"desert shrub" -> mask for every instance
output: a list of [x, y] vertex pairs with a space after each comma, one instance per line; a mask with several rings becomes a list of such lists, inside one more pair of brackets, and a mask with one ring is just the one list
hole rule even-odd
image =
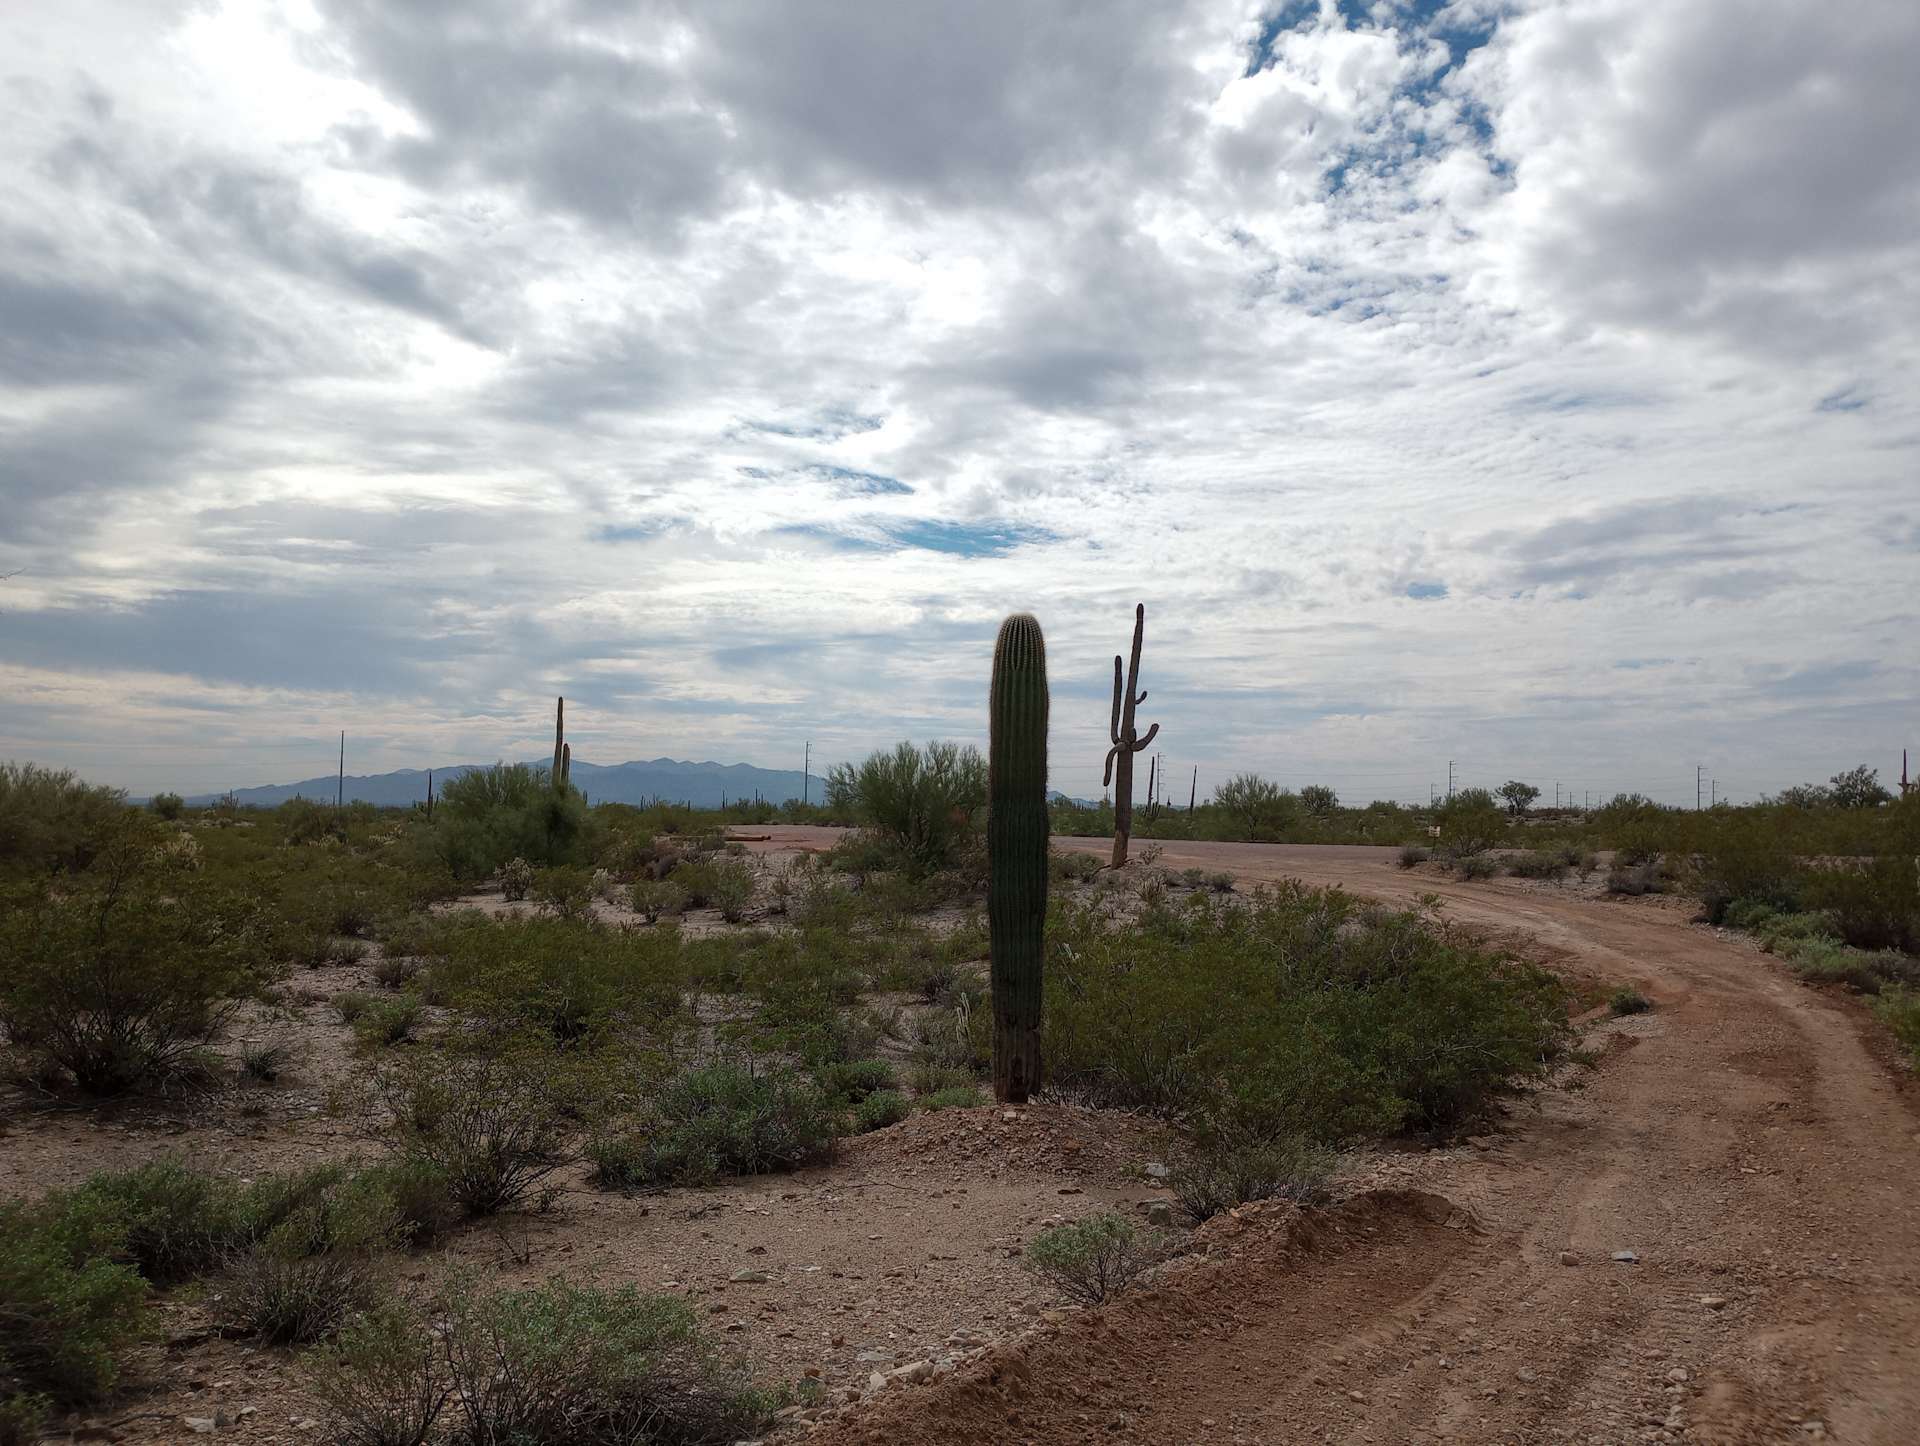
[[1707, 922], [1721, 924], [1734, 900], [1761, 902], [1790, 913], [1800, 905], [1800, 866], [1787, 837], [1778, 831], [1756, 826], [1751, 818], [1712, 818], [1706, 826], [1708, 833], [1694, 861]]
[[149, 808], [158, 817], [166, 821], [174, 821], [180, 817], [184, 809], [184, 799], [178, 793], [162, 792], [154, 794], [148, 801]]
[[874, 752], [860, 766], [836, 765], [827, 778], [828, 807], [847, 806], [897, 853], [901, 864], [920, 873], [939, 868], [953, 858], [986, 800], [986, 762], [975, 747], [935, 741], [920, 747], [903, 741], [890, 752]]
[[676, 1297], [640, 1295], [631, 1285], [610, 1292], [555, 1281], [533, 1289], [486, 1294], [458, 1293], [451, 1303], [443, 1342], [453, 1401], [463, 1420], [455, 1437], [466, 1443], [511, 1443], [515, 1446], [628, 1446], [635, 1442], [669, 1443], [673, 1446], [718, 1446], [755, 1435], [771, 1413], [772, 1399], [754, 1388], [741, 1366], [700, 1330], [693, 1307]]
[[1234, 876], [1230, 872], [1218, 871], [1208, 875], [1206, 881], [1209, 887], [1216, 893], [1226, 894], [1234, 892], [1236, 882]]
[[1547, 972], [1456, 938], [1419, 915], [1366, 906], [1342, 893], [1289, 884], [1257, 891], [1249, 903], [1171, 912], [1122, 925], [1097, 908], [1063, 900], [1049, 926], [1048, 1001], [1042, 1044], [1055, 1083], [1096, 1103], [1154, 1110], [1188, 1119], [1204, 1131], [1262, 1139], [1297, 1132], [1326, 1143], [1401, 1128], [1450, 1131], [1526, 1080], [1541, 1078], [1568, 1039], [1565, 988]]
[[1431, 850], [1423, 846], [1408, 844], [1401, 847], [1397, 856], [1398, 866], [1403, 869], [1410, 869], [1429, 860], [1432, 856]]
[[1615, 1018], [1647, 1012], [1652, 1008], [1651, 1002], [1635, 988], [1623, 987], [1614, 991], [1609, 1000], [1609, 1011]]
[[535, 869], [524, 858], [516, 857], [499, 867], [498, 874], [503, 896], [508, 902], [517, 902], [525, 900], [535, 881]]
[[1169, 1171], [1168, 1182], [1181, 1206], [1195, 1222], [1203, 1221], [1246, 1202], [1282, 1197], [1304, 1202], [1317, 1198], [1333, 1168], [1334, 1158], [1330, 1150], [1298, 1136], [1288, 1135], [1270, 1139], [1244, 1138], [1211, 1139], [1201, 1143]]
[[192, 1063], [237, 1008], [240, 997], [257, 991], [265, 979], [266, 921], [254, 900], [221, 888], [144, 828], [126, 828], [106, 841], [90, 869], [54, 890], [42, 889], [0, 912], [0, 956], [9, 961], [0, 974], [0, 1025], [12, 1041], [73, 1078], [90, 1095], [114, 1094], [154, 1083]]
[[1828, 915], [1839, 938], [1859, 948], [1920, 951], [1920, 868], [1912, 856], [1887, 855], [1860, 867], [1814, 868], [1804, 879], [1805, 902]]
[[816, 1071], [816, 1079], [823, 1089], [852, 1103], [859, 1103], [873, 1093], [894, 1090], [898, 1082], [895, 1069], [889, 1061], [878, 1059], [866, 1059], [827, 1064]]
[[831, 1098], [817, 1086], [789, 1070], [757, 1073], [745, 1065], [723, 1062], [696, 1067], [668, 1083], [630, 1132], [589, 1146], [597, 1182], [610, 1188], [705, 1183], [722, 1176], [785, 1172], [830, 1156], [843, 1125]]
[[598, 847], [598, 831], [581, 794], [571, 787], [554, 789], [545, 770], [514, 763], [473, 770], [447, 783], [439, 801], [435, 837], [447, 866], [457, 879], [484, 878], [515, 858], [546, 866], [589, 861]]
[[936, 1111], [952, 1108], [970, 1108], [986, 1104], [988, 1100], [984, 1091], [976, 1084], [944, 1086], [916, 1097], [914, 1104], [917, 1108], [928, 1111]]
[[377, 1048], [411, 1041], [422, 1011], [422, 1003], [417, 995], [409, 994], [381, 997], [361, 994], [357, 998], [362, 1001], [351, 1021], [357, 1042], [364, 1048]]
[[712, 866], [708, 886], [709, 903], [720, 912], [724, 920], [730, 923], [739, 923], [745, 918], [755, 895], [756, 878], [753, 868], [743, 859], [724, 859]]
[[355, 1025], [364, 1017], [375, 1002], [375, 996], [363, 990], [350, 990], [334, 995], [331, 1002], [342, 1022], [349, 1025]]
[[650, 924], [656, 923], [663, 914], [671, 916], [681, 913], [688, 905], [687, 893], [680, 885], [670, 880], [643, 879], [633, 884], [630, 893], [631, 907]]
[[335, 1446], [428, 1446], [455, 1387], [441, 1357], [440, 1341], [429, 1322], [400, 1302], [382, 1302], [350, 1320], [329, 1348], [313, 1353], [305, 1363], [307, 1381], [325, 1412]]
[[1026, 1246], [1023, 1259], [1028, 1268], [1075, 1301], [1090, 1305], [1098, 1305], [1120, 1292], [1148, 1270], [1168, 1259], [1178, 1246], [1173, 1236], [1144, 1228], [1118, 1212], [1104, 1212], [1079, 1221], [1043, 1229]]
[[574, 866], [556, 866], [535, 871], [528, 894], [538, 905], [559, 917], [569, 919], [585, 919], [591, 917], [595, 894], [593, 875], [587, 868]]
[[1101, 868], [1101, 862], [1095, 855], [1077, 850], [1054, 852], [1050, 857], [1050, 874], [1056, 882], [1079, 882], [1092, 878]]
[[395, 1243], [410, 1247], [424, 1245], [444, 1234], [456, 1221], [458, 1215], [444, 1170], [427, 1160], [415, 1157], [374, 1165], [358, 1172], [354, 1184], [380, 1203]]
[[1493, 857], [1484, 853], [1470, 853], [1457, 856], [1454, 865], [1456, 871], [1461, 879], [1479, 881], [1494, 877], [1499, 871], [1499, 864]]
[[567, 1125], [560, 1091], [532, 1060], [470, 1054], [432, 1061], [419, 1060], [378, 1076], [378, 1092], [394, 1119], [390, 1144], [404, 1163], [436, 1172], [446, 1182], [447, 1195], [470, 1216], [487, 1216], [522, 1205], [538, 1186], [566, 1163]]
[[241, 1065], [243, 1073], [249, 1078], [262, 1083], [275, 1083], [284, 1072], [288, 1061], [288, 1051], [285, 1045], [275, 1042], [246, 1046], [241, 1053]]
[[546, 916], [489, 920], [481, 915], [445, 932], [438, 956], [426, 974], [428, 987], [437, 995], [501, 1033], [533, 1031], [564, 1044], [590, 1042], [624, 1031], [661, 1030], [681, 1007], [679, 941], [675, 931], [633, 931], [605, 928], [588, 921]]
[[302, 1250], [296, 1243], [271, 1239], [258, 1244], [234, 1262], [222, 1279], [221, 1314], [228, 1326], [273, 1345], [305, 1344], [330, 1335], [373, 1299], [379, 1281], [375, 1259], [357, 1249]]
[[245, 1236], [247, 1216], [243, 1190], [233, 1183], [194, 1169], [177, 1160], [163, 1159], [122, 1171], [98, 1172], [77, 1188], [54, 1199], [69, 1228], [89, 1230], [112, 1242], [111, 1255], [130, 1264], [146, 1279], [162, 1286], [177, 1283], [213, 1268]]
[[974, 1071], [970, 1067], [940, 1064], [922, 1060], [915, 1061], [908, 1066], [905, 1075], [906, 1085], [917, 1094], [928, 1094], [948, 1088], [971, 1088], [977, 1083]]
[[1874, 1002], [1874, 1011], [1890, 1028], [1899, 1042], [1908, 1050], [1914, 1061], [1916, 1068], [1920, 1068], [1920, 987], [1895, 986], [1883, 990]]
[[1457, 860], [1479, 855], [1499, 845], [1506, 838], [1507, 822], [1506, 813], [1486, 789], [1470, 788], [1461, 790], [1443, 802], [1436, 812], [1442, 848], [1448, 855]]
[[123, 790], [86, 784], [69, 770], [48, 770], [32, 764], [0, 763], [0, 869], [14, 869], [31, 874], [85, 869], [111, 836], [120, 832], [127, 809]]
[[402, 955], [387, 954], [383, 956], [372, 968], [372, 976], [376, 983], [388, 989], [399, 990], [411, 984], [421, 971], [422, 965], [418, 958]]
[[1179, 882], [1185, 887], [1195, 889], [1205, 887], [1207, 879], [1207, 870], [1195, 867], [1181, 870], [1179, 876]]
[[1659, 858], [1642, 862], [1616, 866], [1608, 872], [1605, 885], [1607, 892], [1611, 894], [1634, 897], [1660, 891], [1665, 881], [1663, 869]]
[[40, 1422], [50, 1411], [88, 1405], [105, 1394], [118, 1380], [118, 1352], [139, 1335], [147, 1286], [131, 1267], [111, 1259], [116, 1241], [98, 1229], [75, 1229], [58, 1209], [0, 1203], [0, 1432], [12, 1430], [20, 1441], [38, 1440]]
[[1547, 880], [1560, 880], [1569, 871], [1570, 863], [1562, 850], [1539, 849], [1513, 855], [1507, 860], [1508, 872], [1517, 877]]
[[1250, 772], [1234, 776], [1216, 789], [1212, 803], [1236, 824], [1236, 836], [1251, 840], [1279, 838], [1298, 822], [1301, 813], [1300, 800], [1291, 792]]
[[895, 1089], [883, 1089], [870, 1094], [859, 1102], [854, 1111], [854, 1133], [866, 1133], [901, 1122], [912, 1113], [912, 1104], [904, 1093]]

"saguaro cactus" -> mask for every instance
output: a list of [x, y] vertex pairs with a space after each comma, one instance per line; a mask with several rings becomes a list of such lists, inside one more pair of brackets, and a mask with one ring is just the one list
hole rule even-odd
[[1043, 635], [1035, 617], [1018, 613], [1002, 623], [994, 651], [990, 699], [989, 796], [988, 818], [990, 963], [993, 1016], [993, 1070], [995, 1098], [1002, 1103], [1020, 1104], [1038, 1091], [1042, 1078], [1040, 1039], [1044, 934], [1048, 881], [1049, 821], [1046, 792], [1049, 700]]
[[555, 791], [564, 786], [566, 763], [566, 746], [564, 740], [564, 696], [556, 698], [556, 727], [553, 757], [550, 773], [550, 782]]
[[569, 743], [563, 745], [561, 767], [559, 778], [560, 784], [563, 789], [570, 785], [571, 748]]
[[1160, 726], [1155, 722], [1143, 738], [1136, 736], [1135, 707], [1146, 700], [1146, 691], [1136, 693], [1144, 626], [1144, 604], [1136, 605], [1136, 618], [1130, 657], [1123, 686], [1121, 657], [1116, 655], [1110, 738], [1112, 745], [1107, 755], [1103, 775], [1103, 786], [1113, 785], [1115, 803], [1115, 837], [1111, 864], [1117, 868], [1127, 864], [1132, 812], [1133, 756], [1150, 746]]

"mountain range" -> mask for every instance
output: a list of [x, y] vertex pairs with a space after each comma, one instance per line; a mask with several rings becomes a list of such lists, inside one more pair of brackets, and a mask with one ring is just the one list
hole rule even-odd
[[[665, 757], [604, 766], [573, 759], [570, 779], [592, 802], [647, 803], [657, 799], [708, 808], [756, 796], [776, 804], [808, 794], [816, 803], [822, 797], [823, 781], [795, 771], [763, 769], [749, 765], [676, 760]], [[426, 799], [427, 770], [405, 769], [382, 774], [345, 776], [343, 783], [344, 799], [386, 807], [403, 806]], [[272, 807], [297, 797], [332, 803], [341, 782], [331, 775], [291, 783], [235, 789], [232, 796], [242, 806]], [[455, 777], [491, 765], [466, 763], [432, 769], [436, 794]], [[225, 797], [224, 793], [188, 797], [188, 806], [205, 806]], [[540, 758], [533, 766], [545, 767], [548, 761]]]

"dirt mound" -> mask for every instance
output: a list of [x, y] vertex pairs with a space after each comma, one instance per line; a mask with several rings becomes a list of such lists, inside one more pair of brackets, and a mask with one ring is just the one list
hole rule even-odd
[[1078, 1179], [1140, 1180], [1143, 1165], [1163, 1158], [1167, 1148], [1163, 1129], [1144, 1119], [1046, 1101], [1012, 1109], [995, 1106], [950, 1109], [918, 1114], [894, 1127], [850, 1142], [847, 1153], [865, 1165], [897, 1166], [906, 1175], [921, 1167], [945, 1170], [960, 1167], [992, 1177], [1009, 1172], [1049, 1174]]
[[[1090, 1311], [1066, 1313], [1019, 1340], [986, 1350], [923, 1387], [891, 1386], [850, 1416], [825, 1423], [807, 1439], [816, 1446], [873, 1446], [910, 1440], [945, 1443], [1064, 1443], [1091, 1440], [1202, 1440], [1250, 1399], [1279, 1403], [1288, 1392], [1317, 1391], [1312, 1346], [1359, 1320], [1391, 1314], [1478, 1242], [1462, 1213], [1446, 1198], [1415, 1191], [1372, 1192], [1325, 1211], [1305, 1211], [1282, 1201], [1244, 1208], [1197, 1231], [1194, 1243], [1206, 1255], [1167, 1266], [1157, 1284]], [[1361, 1245], [1369, 1251], [1365, 1272], [1343, 1268], [1344, 1257]]]

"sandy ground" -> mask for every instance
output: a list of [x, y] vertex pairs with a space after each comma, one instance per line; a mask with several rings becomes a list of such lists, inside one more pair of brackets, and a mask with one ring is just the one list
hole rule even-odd
[[[1523, 930], [1593, 975], [1637, 985], [1656, 1002], [1654, 1013], [1601, 1026], [1602, 1063], [1584, 1090], [1548, 1093], [1483, 1150], [1448, 1158], [1426, 1181], [1479, 1227], [1447, 1229], [1422, 1197], [1385, 1195], [1351, 1203], [1322, 1223], [1264, 1234], [1227, 1262], [1174, 1271], [1161, 1289], [1049, 1327], [926, 1388], [890, 1394], [816, 1435], [817, 1442], [1333, 1442], [1920, 1441], [1920, 1132], [1912, 1087], [1867, 1045], [1872, 1026], [1856, 1004], [1806, 989], [1744, 940], [1689, 923], [1687, 910], [1650, 900], [1599, 901], [1516, 880], [1469, 883], [1396, 867], [1392, 849], [1168, 843], [1159, 865], [1231, 870], [1247, 881], [1295, 878], [1401, 902], [1436, 893], [1452, 918], [1494, 930]], [[1064, 839], [1056, 843], [1104, 853], [1107, 841]]]
[[[1170, 1268], [1156, 1289], [1094, 1312], [1069, 1312], [1020, 1266], [1019, 1248], [1044, 1222], [1156, 1197], [1140, 1169], [1165, 1148], [1146, 1122], [1059, 1105], [943, 1112], [850, 1142], [837, 1164], [798, 1175], [631, 1199], [592, 1190], [576, 1171], [552, 1215], [471, 1228], [407, 1266], [417, 1282], [470, 1262], [506, 1284], [565, 1277], [685, 1293], [776, 1377], [817, 1374], [832, 1401], [861, 1395], [875, 1373], [932, 1360], [941, 1370], [925, 1385], [897, 1381], [815, 1428], [809, 1442], [1456, 1442], [1795, 1441], [1920, 1442], [1920, 1125], [1905, 1077], [1871, 1050], [1875, 1028], [1855, 1003], [1803, 988], [1744, 940], [1694, 925], [1672, 900], [1595, 900], [1575, 890], [1511, 880], [1464, 884], [1425, 869], [1403, 873], [1388, 849], [1166, 844], [1161, 867], [1229, 869], [1247, 881], [1293, 877], [1406, 903], [1428, 892], [1467, 925], [1527, 935], [1573, 971], [1646, 991], [1654, 1013], [1592, 1027], [1600, 1064], [1468, 1146], [1362, 1161], [1349, 1188], [1379, 1187], [1326, 1212], [1268, 1206], [1201, 1232], [1208, 1259]], [[236, 1174], [329, 1158], [375, 1158], [379, 1143], [323, 1107], [348, 1054], [345, 1028], [318, 1002], [296, 1008], [301, 1047], [288, 1080], [218, 1099], [93, 1113], [44, 1109], [16, 1096], [0, 1112], [0, 1194], [30, 1196], [99, 1168], [177, 1152]], [[186, 1416], [222, 1418], [221, 1434], [262, 1442], [319, 1439], [293, 1357], [209, 1332], [217, 1285], [168, 1297], [120, 1406], [78, 1425], [89, 1440], [179, 1441]], [[741, 828], [756, 853], [830, 845], [837, 829]], [[321, 993], [364, 984], [365, 965], [291, 980]], [[1106, 840], [1057, 840], [1104, 854]]]

